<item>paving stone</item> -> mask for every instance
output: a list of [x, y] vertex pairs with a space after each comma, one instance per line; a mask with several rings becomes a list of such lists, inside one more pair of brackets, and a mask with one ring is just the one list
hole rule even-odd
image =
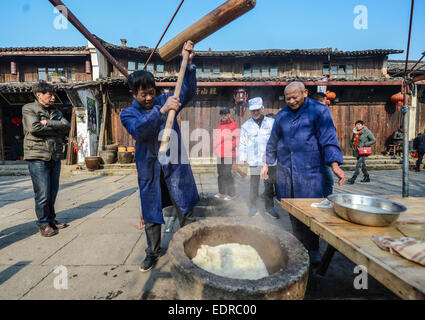
[[[15, 263], [18, 261], [32, 261], [33, 264], [39, 265], [44, 261], [54, 254], [67, 244], [77, 237], [76, 233], [68, 232], [73, 228], [70, 226], [67, 232], [61, 232], [51, 237], [43, 237], [39, 234], [38, 229], [34, 227], [33, 232], [23, 233], [19, 233], [4, 237], [0, 239], [0, 246], [1, 250], [0, 261], [0, 265], [10, 265]], [[35, 225], [32, 222], [31, 225]]]
[[139, 233], [140, 231], [136, 229], [131, 225], [138, 221], [135, 219], [119, 217], [113, 218], [105, 217], [107, 218], [92, 218], [88, 219], [79, 225], [75, 230], [78, 234], [82, 235], [101, 234], [120, 234]]
[[0, 265], [0, 300], [16, 300], [21, 298], [50, 273], [54, 270], [51, 267], [32, 265], [30, 260], [21, 260], [12, 265]]
[[[52, 272], [23, 298], [25, 300], [41, 299], [46, 300], [111, 300], [140, 299], [143, 290], [144, 284], [148, 282], [150, 274], [140, 272], [138, 266], [127, 266], [106, 265], [102, 266], [70, 266], [66, 267], [67, 279], [67, 289], [54, 289], [55, 278], [60, 274]], [[61, 282], [62, 286], [65, 283]]]
[[76, 266], [83, 265], [119, 265], [124, 263], [127, 257], [131, 252], [134, 245], [139, 238], [141, 234], [134, 232], [130, 233], [111, 233], [84, 234], [80, 234], [70, 243], [66, 246], [62, 248], [47, 260], [43, 262], [43, 265], [63, 265], [68, 266], [72, 265]]
[[[176, 292], [170, 271], [169, 258], [166, 249], [154, 269], [144, 274], [137, 269], [145, 257], [146, 237], [144, 230], [138, 230], [132, 226], [138, 222], [140, 202], [136, 176], [81, 176], [61, 176], [61, 185], [56, 204], [57, 220], [68, 222], [70, 226], [51, 238], [41, 238], [35, 222], [34, 203], [31, 180], [27, 178], [13, 177], [0, 177], [0, 194], [11, 201], [0, 201], [0, 299], [57, 299], [176, 299]], [[307, 297], [314, 299], [392, 299], [397, 298], [378, 282], [370, 279], [370, 290], [360, 293], [352, 289], [352, 263], [342, 255], [336, 254], [325, 279], [312, 278]], [[368, 194], [401, 196], [402, 171], [370, 171], [371, 184], [357, 182], [353, 185], [337, 186], [335, 178], [334, 192], [344, 192]], [[217, 209], [211, 210], [199, 207], [196, 214], [198, 219], [213, 219], [220, 216], [247, 216], [249, 205], [249, 179], [242, 180], [235, 178], [237, 199], [229, 204], [226, 210]], [[254, 224], [272, 224], [291, 231], [289, 216], [275, 200], [275, 207], [281, 218], [276, 220], [262, 214], [250, 219]], [[218, 191], [216, 174], [195, 174], [198, 191], [212, 194]], [[65, 265], [69, 272], [69, 289], [60, 291], [53, 288], [54, 273], [53, 268], [58, 265]], [[409, 171], [410, 193], [414, 196], [425, 196], [425, 172], [414, 173]], [[161, 248], [167, 249], [172, 236], [179, 228], [178, 220], [166, 215], [167, 225], [162, 226]], [[259, 198], [256, 207], [262, 210], [263, 200]], [[321, 240], [321, 251], [326, 250], [326, 243]], [[259, 195], [264, 191], [264, 185], [261, 181]], [[171, 222], [170, 233], [165, 232]], [[351, 177], [352, 172], [346, 171], [347, 177]]]

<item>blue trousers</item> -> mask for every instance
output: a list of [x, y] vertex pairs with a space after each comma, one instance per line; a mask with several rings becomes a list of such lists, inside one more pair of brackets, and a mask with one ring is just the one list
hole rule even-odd
[[56, 217], [54, 206], [59, 188], [59, 182], [61, 166], [61, 162], [52, 160], [48, 161], [36, 160], [28, 160], [28, 166], [32, 181], [35, 198], [35, 210], [37, 218], [37, 223], [38, 227], [42, 227], [54, 221]]

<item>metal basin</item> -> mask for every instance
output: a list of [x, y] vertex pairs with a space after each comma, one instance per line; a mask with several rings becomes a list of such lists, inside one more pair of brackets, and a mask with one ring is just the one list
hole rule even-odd
[[337, 215], [346, 220], [354, 223], [369, 226], [387, 226], [396, 221], [401, 213], [407, 210], [407, 208], [401, 204], [387, 199], [373, 196], [350, 194], [335, 194], [328, 197], [328, 198], [333, 204], [333, 208]]

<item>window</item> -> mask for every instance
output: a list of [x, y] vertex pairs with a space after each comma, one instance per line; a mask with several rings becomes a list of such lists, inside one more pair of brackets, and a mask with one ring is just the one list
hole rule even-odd
[[203, 74], [204, 78], [209, 78], [210, 76], [211, 70], [211, 66], [209, 65], [204, 65], [203, 68]]
[[264, 65], [266, 64], [262, 65], [261, 70], [261, 76], [264, 77], [268, 77], [269, 75], [269, 70], [268, 65]]
[[278, 67], [276, 63], [272, 63], [270, 67], [270, 76], [278, 76]]
[[352, 65], [347, 65], [346, 71], [347, 79], [354, 79], [354, 66]]
[[155, 72], [155, 67], [154, 63], [148, 63], [148, 64], [146, 68], [147, 71], [152, 73], [153, 75]]
[[330, 78], [350, 79], [354, 79], [354, 65], [350, 64], [346, 65], [332, 65], [329, 67], [329, 63], [328, 65], [327, 63], [323, 65], [323, 75], [329, 75], [329, 69], [330, 67]]
[[197, 67], [196, 72], [197, 77], [201, 78], [218, 77], [220, 74], [220, 67], [219, 65], [201, 64]]
[[248, 77], [258, 77], [267, 78], [271, 76], [274, 77], [278, 76], [278, 64], [275, 62], [269, 64], [265, 63], [260, 65], [261, 64], [256, 64], [244, 63], [243, 66], [243, 76]]
[[326, 64], [323, 64], [323, 76], [329, 76], [330, 74], [330, 68], [328, 63], [324, 63]]
[[202, 66], [200, 66], [196, 68], [196, 77], [198, 78], [202, 78]]
[[213, 67], [213, 76], [215, 77], [219, 77], [220, 75], [220, 65], [216, 64], [214, 64]]
[[41, 80], [47, 81], [47, 77], [46, 68], [38, 68], [38, 79]]
[[164, 64], [160, 63], [156, 65], [156, 74], [159, 76], [163, 76], [164, 74]]
[[[49, 68], [43, 67], [39, 67], [38, 70], [38, 78], [39, 80], [52, 81], [57, 81], [59, 77], [66, 77], [65, 68], [66, 67], [47, 67]], [[68, 78], [69, 80], [69, 75]]]
[[345, 65], [339, 65], [338, 72], [338, 77], [344, 79], [345, 79], [346, 75], [346, 71], [345, 73], [346, 68]]
[[338, 76], [338, 66], [334, 65], [332, 65], [331, 68], [331, 78], [337, 78]]
[[244, 63], [243, 68], [243, 76], [251, 77], [249, 76], [251, 76], [251, 64], [249, 63]]
[[128, 73], [130, 74], [134, 72], [134, 70], [135, 72], [137, 68], [136, 66], [136, 62], [132, 61], [128, 61]]
[[260, 66], [258, 65], [253, 65], [252, 72], [252, 76], [255, 77], [259, 77], [260, 75]]

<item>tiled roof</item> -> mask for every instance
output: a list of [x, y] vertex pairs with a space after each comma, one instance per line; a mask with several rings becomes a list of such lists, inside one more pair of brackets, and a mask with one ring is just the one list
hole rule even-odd
[[[244, 77], [240, 77], [224, 78], [220, 77], [214, 78], [207, 78], [197, 77], [197, 82], [258, 82], [258, 83], [271, 81], [275, 82], [279, 82], [298, 81], [307, 82], [320, 81], [322, 77], [282, 77], [266, 78]], [[331, 79], [328, 81], [365, 81], [388, 82], [401, 81], [403, 78], [388, 78], [366, 77], [360, 77], [362, 78], [350, 79]], [[100, 83], [114, 86], [127, 85], [127, 79], [123, 77], [117, 77], [113, 78], [106, 78], [99, 80]], [[155, 80], [160, 83], [163, 82], [177, 82], [177, 76], [170, 76], [168, 77], [160, 77], [162, 78], [155, 77]]]
[[[338, 57], [339, 56], [358, 56], [381, 55], [385, 55], [403, 53], [403, 50], [385, 49], [375, 49], [352, 51], [343, 51], [336, 49], [332, 50], [332, 48], [319, 48], [317, 49], [275, 49], [253, 50], [220, 51], [214, 51], [210, 50], [206, 51], [200, 51], [196, 50], [196, 55], [203, 57], [237, 57], [260, 56], [308, 56], [329, 55]], [[124, 53], [143, 54], [150, 54], [154, 48], [149, 48], [145, 46], [136, 47], [120, 46], [109, 43], [97, 37], [96, 37], [108, 51]], [[154, 55], [159, 56], [158, 51]]]
[[[405, 67], [405, 60], [388, 60], [388, 71], [390, 75], [393, 74], [400, 74], [404, 73]], [[417, 61], [410, 60], [408, 63], [407, 70], [410, 71], [416, 63]], [[423, 68], [413, 73], [416, 74], [425, 74], [425, 68]], [[419, 67], [425, 63], [425, 61], [421, 61], [415, 68], [415, 69]]]
[[[256, 82], [260, 83], [270, 81], [280, 82], [297, 81], [309, 82], [321, 80], [321, 77], [279, 77], [267, 78], [245, 77], [239, 77], [225, 78], [221, 77], [213, 78], [207, 78], [197, 77], [197, 82]], [[123, 77], [116, 77], [112, 78], [106, 78], [95, 81], [74, 82], [64, 83], [57, 82], [51, 83], [56, 90], [68, 90], [91, 86], [96, 86], [100, 84], [107, 84], [111, 86], [118, 86], [127, 85], [127, 79]], [[8, 83], [0, 84], [0, 92], [28, 92], [32, 91], [32, 87], [36, 82], [14, 82], [12, 83]], [[360, 77], [362, 78], [350, 79], [330, 79], [330, 81], [373, 81], [380, 82], [389, 81], [387, 82], [401, 81], [403, 78], [388, 78], [366, 77]], [[155, 81], [160, 82], [177, 82], [177, 76], [168, 76], [166, 77], [155, 77]]]
[[10, 47], [0, 48], [0, 52], [4, 53], [11, 52], [52, 52], [71, 51], [85, 51], [89, 52], [87, 48], [87, 47], [82, 46], [78, 47], [66, 47], [60, 46], [62, 47]]
[[[0, 92], [28, 92], [32, 91], [32, 87], [37, 82], [12, 82], [10, 83], [0, 83]], [[63, 90], [68, 90], [95, 85], [97, 85], [101, 82], [97, 81], [83, 81], [81, 82], [63, 83], [55, 82], [51, 83], [56, 91]]]

